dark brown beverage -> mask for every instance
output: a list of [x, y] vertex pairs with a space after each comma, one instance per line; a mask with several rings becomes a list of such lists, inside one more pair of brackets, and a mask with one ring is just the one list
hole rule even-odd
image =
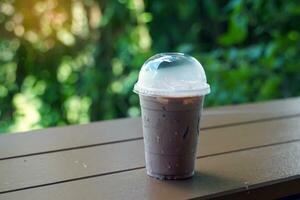
[[142, 111], [143, 129], [147, 174], [158, 179], [184, 179], [193, 176], [199, 131], [200, 131], [199, 125], [201, 116], [202, 106], [204, 98], [203, 96], [174, 98], [168, 97], [153, 97], [140, 95], [140, 102]]

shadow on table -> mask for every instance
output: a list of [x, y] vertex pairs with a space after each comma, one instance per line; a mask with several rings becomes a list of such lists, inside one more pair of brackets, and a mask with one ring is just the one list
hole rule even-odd
[[[180, 196], [182, 198], [190, 198], [220, 193], [221, 192], [230, 190], [234, 188], [239, 188], [241, 189], [240, 185], [245, 185], [245, 189], [247, 187], [244, 183], [239, 180], [234, 180], [226, 177], [225, 175], [213, 174], [205, 172], [199, 172], [197, 171], [193, 177], [189, 179], [183, 180], [167, 180], [163, 181], [152, 178], [149, 179], [148, 186], [146, 189], [149, 196], [153, 199], [160, 199], [163, 197], [170, 199], [176, 199]], [[171, 188], [172, 194], [169, 193]]]

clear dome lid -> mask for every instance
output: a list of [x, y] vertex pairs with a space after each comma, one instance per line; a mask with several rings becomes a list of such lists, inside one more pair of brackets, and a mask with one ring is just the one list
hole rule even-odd
[[134, 92], [142, 95], [149, 96], [158, 96], [175, 97], [198, 96], [202, 96], [210, 93], [210, 87], [207, 83], [205, 72], [201, 64], [194, 58], [188, 55], [180, 53], [162, 53], [151, 57], [145, 62], [140, 71], [139, 75], [138, 80], [134, 87]]

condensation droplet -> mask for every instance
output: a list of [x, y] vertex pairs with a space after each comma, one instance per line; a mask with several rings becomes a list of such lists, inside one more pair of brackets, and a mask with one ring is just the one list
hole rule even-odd
[[160, 141], [160, 137], [158, 136], [156, 136], [156, 139], [159, 144]]
[[171, 169], [172, 168], [171, 163], [168, 163], [168, 169]]
[[176, 123], [179, 123], [179, 120], [178, 119], [174, 119], [175, 124]]
[[179, 166], [178, 162], [177, 164], [176, 162], [175, 167], [178, 168]]
[[174, 135], [178, 135], [178, 132], [176, 131], [175, 130]]

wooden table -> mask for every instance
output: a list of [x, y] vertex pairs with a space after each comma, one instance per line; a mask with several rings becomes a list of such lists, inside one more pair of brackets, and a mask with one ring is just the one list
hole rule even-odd
[[264, 199], [300, 194], [300, 98], [290, 98], [292, 99], [236, 106], [229, 106], [210, 109], [205, 110], [201, 124], [200, 141], [196, 165], [196, 174], [192, 179], [181, 181], [160, 181], [146, 176], [145, 169], [141, 122], [140, 118], [114, 120], [66, 127], [45, 129], [18, 134], [5, 134], [0, 137], [0, 200], [21, 200], [48, 199], [62, 200], [71, 199], [75, 200], [84, 199], [169, 199], [214, 198], [231, 199], [235, 198]]

